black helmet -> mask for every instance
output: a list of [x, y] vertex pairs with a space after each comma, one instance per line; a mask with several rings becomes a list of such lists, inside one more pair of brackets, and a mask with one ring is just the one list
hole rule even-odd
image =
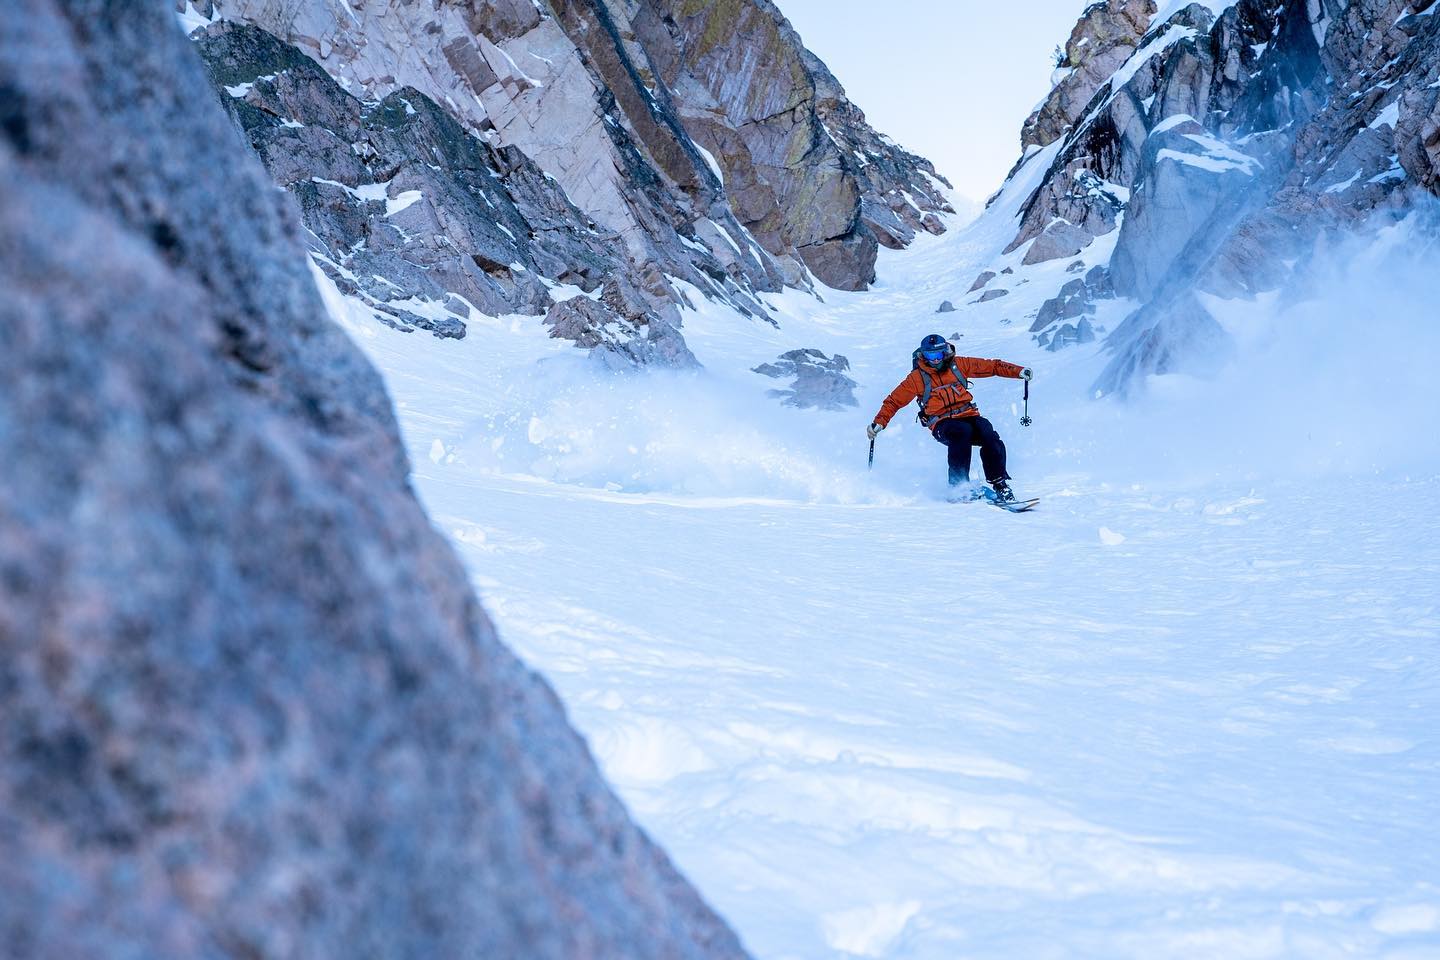
[[932, 365], [938, 365], [950, 351], [950, 346], [943, 336], [936, 334], [932, 334], [925, 337], [921, 342], [918, 355]]

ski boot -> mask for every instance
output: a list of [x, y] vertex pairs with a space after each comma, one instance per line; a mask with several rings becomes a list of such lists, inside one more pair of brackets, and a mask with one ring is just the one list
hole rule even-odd
[[1002, 503], [1014, 503], [1016, 499], [1014, 492], [1010, 487], [1008, 481], [1004, 479], [994, 481], [991, 485], [994, 492], [994, 497], [997, 502]]

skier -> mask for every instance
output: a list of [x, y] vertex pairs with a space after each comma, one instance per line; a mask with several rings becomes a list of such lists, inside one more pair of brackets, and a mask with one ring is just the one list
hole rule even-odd
[[1005, 446], [992, 424], [980, 415], [966, 378], [999, 376], [1029, 381], [1033, 371], [1005, 361], [956, 356], [954, 346], [937, 334], [926, 336], [912, 356], [912, 371], [883, 402], [866, 434], [872, 441], [900, 409], [916, 399], [921, 407], [917, 417], [947, 449], [948, 471], [952, 500], [980, 498], [980, 492], [959, 490], [968, 485], [973, 446], [979, 446], [985, 475], [1000, 502], [1013, 503], [1016, 498], [1008, 483]]

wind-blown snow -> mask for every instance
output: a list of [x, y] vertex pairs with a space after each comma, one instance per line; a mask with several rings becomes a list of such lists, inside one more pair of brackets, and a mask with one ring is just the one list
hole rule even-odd
[[[1440, 456], [1432, 434], [1440, 412], [1431, 384], [1440, 331], [1415, 304], [1436, 302], [1433, 254], [1402, 224], [1371, 246], [1316, 261], [1313, 301], [1208, 304], [1240, 342], [1239, 361], [1213, 382], [1161, 376], [1133, 409], [1082, 398], [1106, 358], [1099, 343], [1046, 354], [1028, 336], [1028, 315], [1065, 275], [1063, 260], [1006, 276], [1010, 297], [970, 307], [969, 283], [1013, 234], [1015, 212], [1050, 161], [1047, 147], [974, 225], [883, 256], [874, 292], [771, 295], [780, 330], [695, 299], [683, 330], [705, 371], [608, 377], [532, 317], [473, 317], [460, 343], [388, 330], [318, 275], [329, 309], [384, 370], [407, 438], [418, 492], [462, 556], [504, 637], [553, 682], [623, 798], [760, 958], [1326, 958], [1434, 956], [1440, 937], [1440, 847], [1433, 826], [1440, 785], [1440, 597]], [[903, 412], [878, 439], [875, 472], [866, 473], [864, 427], [924, 333], [957, 333], [961, 352], [1033, 365], [1030, 430], [1018, 426], [1019, 382], [977, 380], [975, 394], [1008, 443], [1019, 492], [1045, 498], [1031, 515], [943, 503], [943, 451]], [[849, 356], [861, 406], [845, 414], [783, 409], [750, 368], [798, 346]], [[942, 298], [963, 306], [936, 317]]]

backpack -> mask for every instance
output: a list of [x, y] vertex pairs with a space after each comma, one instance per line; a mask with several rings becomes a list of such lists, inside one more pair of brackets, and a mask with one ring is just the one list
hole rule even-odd
[[[921, 350], [917, 348], [912, 354], [912, 370], [919, 372], [922, 379], [923, 389], [917, 400], [919, 407], [916, 420], [923, 426], [932, 430], [942, 417], [936, 416], [926, 417], [925, 410], [931, 397], [934, 387], [934, 380], [921, 362]], [[938, 372], [942, 373], [950, 366], [954, 365], [954, 350], [952, 345], [947, 355], [940, 365]], [[969, 381], [956, 369], [957, 385], [963, 389], [969, 390]]]

